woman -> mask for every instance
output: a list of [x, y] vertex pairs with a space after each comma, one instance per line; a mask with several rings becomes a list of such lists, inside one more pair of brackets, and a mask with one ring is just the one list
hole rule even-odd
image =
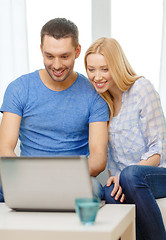
[[136, 204], [137, 240], [144, 239], [149, 240], [158, 239], [162, 240], [166, 239], [166, 234], [160, 210], [155, 199], [159, 198], [166, 197], [166, 125], [158, 94], [149, 80], [137, 75], [130, 65], [119, 43], [115, 39], [101, 38], [93, 43], [86, 52], [85, 59], [85, 65], [88, 76], [92, 84], [96, 90], [105, 100], [108, 104], [110, 109], [109, 141], [108, 146], [108, 160], [107, 167], [111, 172], [112, 176], [108, 179], [107, 184], [104, 188], [105, 194], [105, 199], [107, 203], [123, 203]]

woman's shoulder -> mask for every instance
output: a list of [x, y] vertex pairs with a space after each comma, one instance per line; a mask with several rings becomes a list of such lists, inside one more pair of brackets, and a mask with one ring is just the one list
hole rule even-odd
[[130, 89], [129, 88], [130, 93], [140, 95], [140, 94], [142, 95], [146, 95], [151, 93], [152, 92], [156, 92], [156, 91], [153, 85], [149, 79], [142, 77], [141, 77], [137, 79]]
[[153, 86], [153, 85], [149, 79], [143, 77], [139, 77], [141, 78], [138, 78], [132, 86], [133, 89], [140, 89], [141, 88], [142, 90], [142, 87], [147, 88], [152, 88]]
[[134, 101], [138, 103], [139, 104], [143, 103], [144, 104], [148, 103], [146, 102], [158, 101], [160, 98], [159, 94], [154, 87], [150, 80], [143, 77], [137, 79], [130, 89], [128, 90], [126, 96], [127, 94], [128, 99], [132, 100], [134, 103]]

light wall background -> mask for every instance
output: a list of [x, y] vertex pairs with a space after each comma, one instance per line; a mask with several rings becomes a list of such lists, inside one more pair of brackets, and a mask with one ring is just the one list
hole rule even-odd
[[45, 23], [52, 18], [59, 17], [64, 17], [70, 19], [78, 26], [80, 34], [80, 43], [82, 46], [82, 52], [80, 56], [76, 61], [75, 70], [86, 75], [84, 67], [84, 55], [86, 50], [94, 39], [105, 36], [116, 38], [120, 43], [129, 61], [137, 74], [147, 77], [154, 85], [156, 89], [160, 93], [164, 111], [166, 112], [166, 99], [164, 90], [166, 83], [165, 77], [166, 61], [166, 49], [165, 45], [166, 39], [164, 41], [166, 30], [166, 9], [165, 5], [166, 0], [86, 0], [82, 1], [74, 0], [8, 0], [0, 0], [0, 31], [1, 33], [0, 44], [0, 105], [1, 105], [6, 87], [13, 80], [23, 74], [43, 68], [42, 56], [40, 50], [40, 30]]

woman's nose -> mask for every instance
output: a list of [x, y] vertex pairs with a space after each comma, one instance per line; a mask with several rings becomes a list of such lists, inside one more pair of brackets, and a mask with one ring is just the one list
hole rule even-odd
[[95, 75], [95, 81], [101, 81], [102, 80], [102, 76], [100, 72], [98, 70]]

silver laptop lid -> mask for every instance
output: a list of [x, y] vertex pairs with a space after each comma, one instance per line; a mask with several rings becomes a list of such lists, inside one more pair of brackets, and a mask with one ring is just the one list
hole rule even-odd
[[74, 210], [74, 204], [75, 198], [82, 197], [92, 197], [92, 190], [91, 186], [89, 173], [88, 168], [88, 162], [86, 156], [72, 156], [68, 157], [63, 157], [0, 157], [0, 169], [2, 185], [4, 196], [5, 201], [8, 206], [13, 209], [20, 210], [42, 210], [51, 211], [56, 210], [63, 211]]

